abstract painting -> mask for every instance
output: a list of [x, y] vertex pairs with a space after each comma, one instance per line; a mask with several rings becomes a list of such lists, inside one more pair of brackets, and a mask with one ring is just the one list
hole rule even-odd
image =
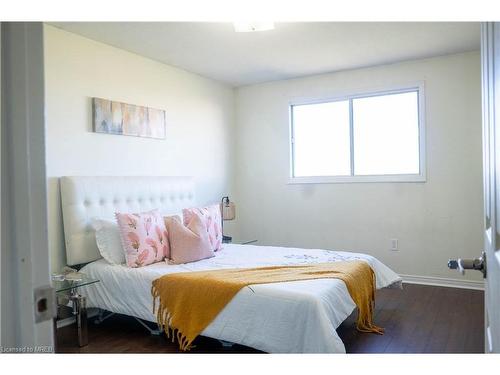
[[102, 133], [134, 136], [161, 139], [165, 139], [166, 135], [166, 114], [164, 110], [156, 109], [113, 101], [99, 98], [92, 98], [93, 112], [93, 126], [94, 132]]

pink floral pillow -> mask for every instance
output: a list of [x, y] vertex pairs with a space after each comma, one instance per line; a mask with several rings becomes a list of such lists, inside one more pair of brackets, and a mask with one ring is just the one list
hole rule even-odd
[[162, 261], [165, 257], [169, 257], [170, 251], [167, 232], [163, 218], [157, 210], [141, 213], [115, 213], [125, 253], [126, 263], [128, 267], [142, 267], [153, 263]]
[[201, 208], [195, 208], [183, 209], [183, 221], [185, 226], [189, 226], [190, 223], [195, 216], [199, 217], [205, 228], [208, 234], [209, 241], [213, 251], [221, 250], [222, 246], [222, 236], [221, 217], [220, 204], [215, 204], [213, 205]]

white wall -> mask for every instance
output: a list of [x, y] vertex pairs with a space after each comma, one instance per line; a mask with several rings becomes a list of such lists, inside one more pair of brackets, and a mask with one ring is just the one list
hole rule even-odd
[[[219, 201], [230, 190], [231, 158], [231, 143], [234, 118], [234, 98], [232, 89], [224, 85], [125, 51], [45, 25], [46, 108], [47, 138], [47, 175], [49, 179], [49, 233], [52, 256], [51, 263], [53, 272], [58, 271], [65, 263], [65, 255], [59, 194], [58, 177], [68, 175], [187, 175], [195, 176], [198, 188], [197, 194], [200, 204]], [[167, 113], [167, 140], [162, 140], [92, 133], [91, 97], [100, 97], [135, 104], [165, 109]]]
[[[234, 177], [237, 193], [239, 231], [244, 238], [258, 238], [261, 244], [340, 249], [365, 252], [374, 255], [398, 272], [404, 274], [451, 278], [460, 278], [456, 272], [449, 271], [446, 266], [449, 257], [478, 257], [482, 248], [482, 186], [480, 60], [478, 52], [443, 57], [249, 86], [238, 89], [236, 93], [237, 134], [236, 141], [236, 173]], [[289, 163], [289, 134], [288, 101], [298, 97], [329, 97], [347, 92], [425, 82], [427, 183], [364, 183], [288, 185]], [[390, 238], [399, 238], [400, 252], [389, 252]], [[470, 272], [467, 278], [480, 279], [480, 274]]]
[[[49, 179], [49, 231], [53, 272], [65, 264], [64, 246], [57, 177], [65, 175], [192, 175], [197, 178], [199, 203], [217, 202], [223, 194], [231, 193], [237, 204], [237, 220], [226, 224], [228, 234], [250, 239], [258, 238], [261, 244], [358, 250], [372, 254], [402, 274], [460, 278], [446, 268], [447, 258], [477, 256], [482, 246], [481, 127], [480, 98], [480, 62], [478, 53], [470, 53], [249, 86], [236, 90], [235, 101], [232, 88], [187, 72], [46, 25], [45, 30], [47, 130], [47, 172]], [[298, 97], [334, 96], [339, 93], [421, 82], [425, 81], [426, 109], [427, 183], [381, 183], [288, 185], [288, 101]], [[160, 140], [92, 133], [91, 100], [93, 96], [167, 109], [167, 140]], [[400, 252], [389, 252], [390, 238], [399, 238]], [[479, 274], [469, 273], [468, 278], [479, 279]], [[236, 112], [236, 130], [232, 129]]]

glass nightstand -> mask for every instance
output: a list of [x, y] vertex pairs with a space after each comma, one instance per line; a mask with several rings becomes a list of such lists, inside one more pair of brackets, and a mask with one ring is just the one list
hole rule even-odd
[[[100, 280], [89, 277], [86, 275], [82, 274], [82, 278], [78, 280], [70, 280], [66, 279], [62, 280], [52, 280], [52, 284], [57, 294], [65, 292], [70, 292], [68, 297], [72, 305], [72, 313], [76, 318], [78, 338], [78, 343], [80, 347], [84, 346], [88, 344], [87, 321], [86, 297], [82, 296], [78, 291], [78, 288], [99, 282]], [[54, 322], [54, 327], [57, 327], [56, 323], [57, 317]]]

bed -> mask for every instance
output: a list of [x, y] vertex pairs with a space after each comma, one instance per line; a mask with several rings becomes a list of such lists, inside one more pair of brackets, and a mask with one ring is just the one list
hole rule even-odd
[[[212, 258], [181, 265], [172, 265], [162, 262], [139, 268], [129, 268], [119, 265], [112, 265], [100, 257], [89, 221], [95, 216], [112, 218], [115, 211], [144, 211], [158, 207], [164, 215], [179, 212], [185, 207], [197, 205], [193, 179], [188, 177], [62, 177], [61, 190], [67, 259], [69, 265], [86, 264], [81, 271], [102, 281], [82, 289], [82, 294], [87, 295], [87, 305], [153, 322], [157, 321], [152, 310], [151, 282], [162, 275], [170, 273], [231, 268], [243, 268], [279, 265], [308, 264], [356, 259], [368, 262], [375, 272], [377, 289], [401, 286], [401, 278], [378, 260], [366, 254], [318, 249], [308, 249], [262, 246], [227, 244]], [[240, 344], [271, 353], [345, 353], [345, 347], [336, 332], [337, 327], [351, 314], [355, 307], [344, 283], [336, 278], [254, 285], [242, 289], [202, 333], [202, 335], [227, 342]]]

